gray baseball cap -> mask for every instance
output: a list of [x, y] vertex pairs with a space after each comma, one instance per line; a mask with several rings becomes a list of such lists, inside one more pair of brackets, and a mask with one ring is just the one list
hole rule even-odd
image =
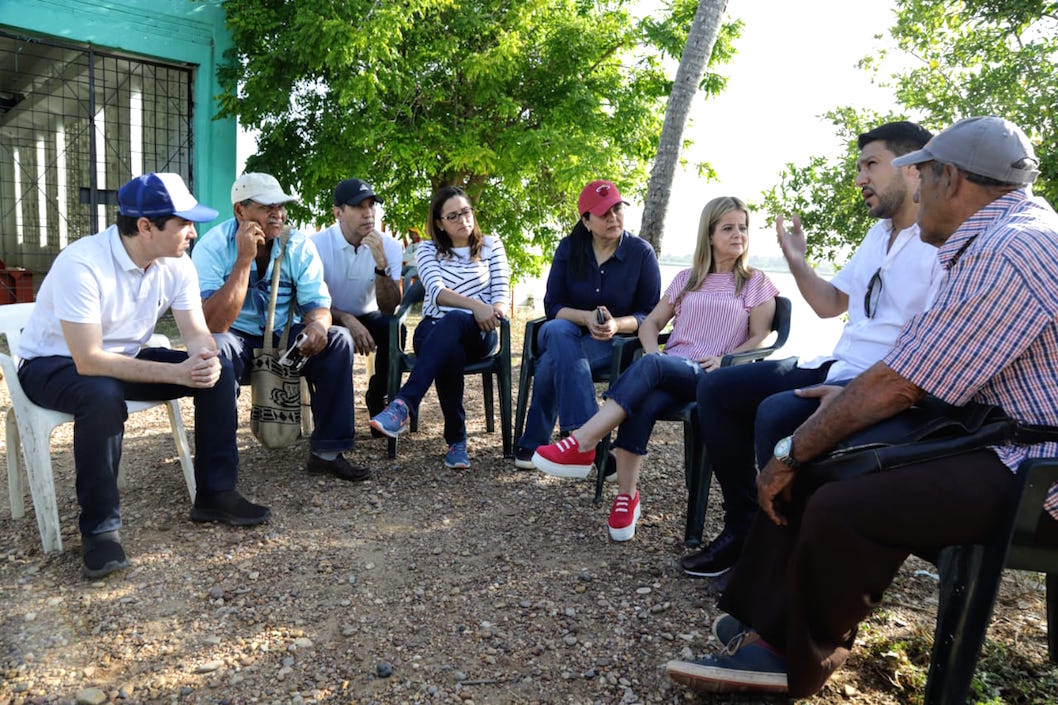
[[892, 165], [901, 167], [934, 160], [952, 164], [965, 171], [994, 179], [1003, 183], [1025, 185], [1033, 183], [1040, 173], [1037, 168], [1039, 161], [1029, 140], [1022, 130], [1012, 122], [996, 116], [964, 118], [933, 136], [923, 148], [893, 159]]

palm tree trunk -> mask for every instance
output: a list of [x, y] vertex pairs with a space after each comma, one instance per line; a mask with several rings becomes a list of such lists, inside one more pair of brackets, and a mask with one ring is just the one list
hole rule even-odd
[[663, 224], [671, 192], [672, 181], [678, 161], [693, 98], [697, 91], [717, 37], [723, 15], [726, 10], [727, 0], [700, 0], [681, 58], [667, 107], [656, 158], [649, 183], [639, 236], [649, 241], [660, 256], [663, 233]]

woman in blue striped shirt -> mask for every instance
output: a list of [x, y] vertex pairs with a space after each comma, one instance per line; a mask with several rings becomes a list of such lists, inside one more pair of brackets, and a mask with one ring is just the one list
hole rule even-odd
[[371, 419], [371, 427], [392, 438], [408, 429], [410, 408], [417, 408], [432, 382], [435, 386], [444, 419], [444, 438], [449, 447], [444, 459], [446, 467], [464, 469], [469, 467], [463, 401], [465, 365], [494, 353], [498, 346], [498, 327], [508, 304], [509, 270], [504, 247], [497, 237], [482, 235], [466, 192], [457, 187], [448, 185], [435, 192], [426, 229], [431, 239], [420, 243], [416, 253], [418, 276], [424, 287], [423, 318], [414, 331], [413, 348], [418, 357], [416, 365], [398, 394], [382, 412]]

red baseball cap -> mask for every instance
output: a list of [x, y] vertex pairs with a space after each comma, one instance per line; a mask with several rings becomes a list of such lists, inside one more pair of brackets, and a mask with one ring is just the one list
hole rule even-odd
[[616, 203], [628, 203], [623, 198], [617, 188], [611, 181], [603, 180], [594, 180], [585, 186], [578, 199], [578, 211], [582, 216], [587, 213], [591, 213], [597, 216], [604, 216]]

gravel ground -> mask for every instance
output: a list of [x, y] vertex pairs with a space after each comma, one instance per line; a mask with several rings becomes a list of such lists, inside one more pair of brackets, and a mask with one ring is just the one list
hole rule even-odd
[[[674, 424], [659, 424], [642, 480], [643, 514], [635, 540], [619, 545], [608, 540], [605, 524], [615, 487], [608, 483], [604, 502], [592, 504], [593, 482], [562, 481], [515, 469], [501, 458], [499, 434], [485, 433], [479, 379], [468, 384], [470, 471], [444, 469], [440, 418], [432, 391], [424, 401], [420, 432], [402, 441], [397, 461], [386, 459], [384, 441], [368, 437], [366, 408], [357, 408], [358, 446], [352, 457], [374, 469], [374, 480], [357, 485], [304, 473], [307, 444], [267, 452], [245, 430], [240, 436], [242, 492], [272, 507], [271, 523], [247, 530], [190, 523], [188, 499], [162, 410], [131, 417], [126, 433], [123, 541], [133, 568], [95, 583], [81, 579], [69, 426], [55, 432], [53, 451], [64, 552], [43, 556], [32, 509], [19, 521], [0, 510], [0, 532], [5, 538], [0, 572], [0, 703], [130, 702], [157, 703], [747, 703], [754, 699], [696, 696], [665, 678], [663, 664], [672, 657], [696, 658], [717, 648], [709, 627], [718, 613], [707, 582], [683, 578], [679, 570], [685, 500], [680, 429]], [[861, 649], [811, 703], [902, 703], [921, 698], [921, 668], [890, 644], [923, 639], [935, 620], [936, 588], [930, 565], [913, 561], [904, 568], [882, 608], [860, 632]], [[1007, 578], [991, 636], [1030, 671], [1044, 663], [1046, 621], [1038, 577]], [[720, 510], [714, 491], [705, 534], [715, 534]], [[365, 379], [359, 358], [355, 381], [361, 398]], [[241, 398], [241, 418], [249, 419], [247, 392]]]

